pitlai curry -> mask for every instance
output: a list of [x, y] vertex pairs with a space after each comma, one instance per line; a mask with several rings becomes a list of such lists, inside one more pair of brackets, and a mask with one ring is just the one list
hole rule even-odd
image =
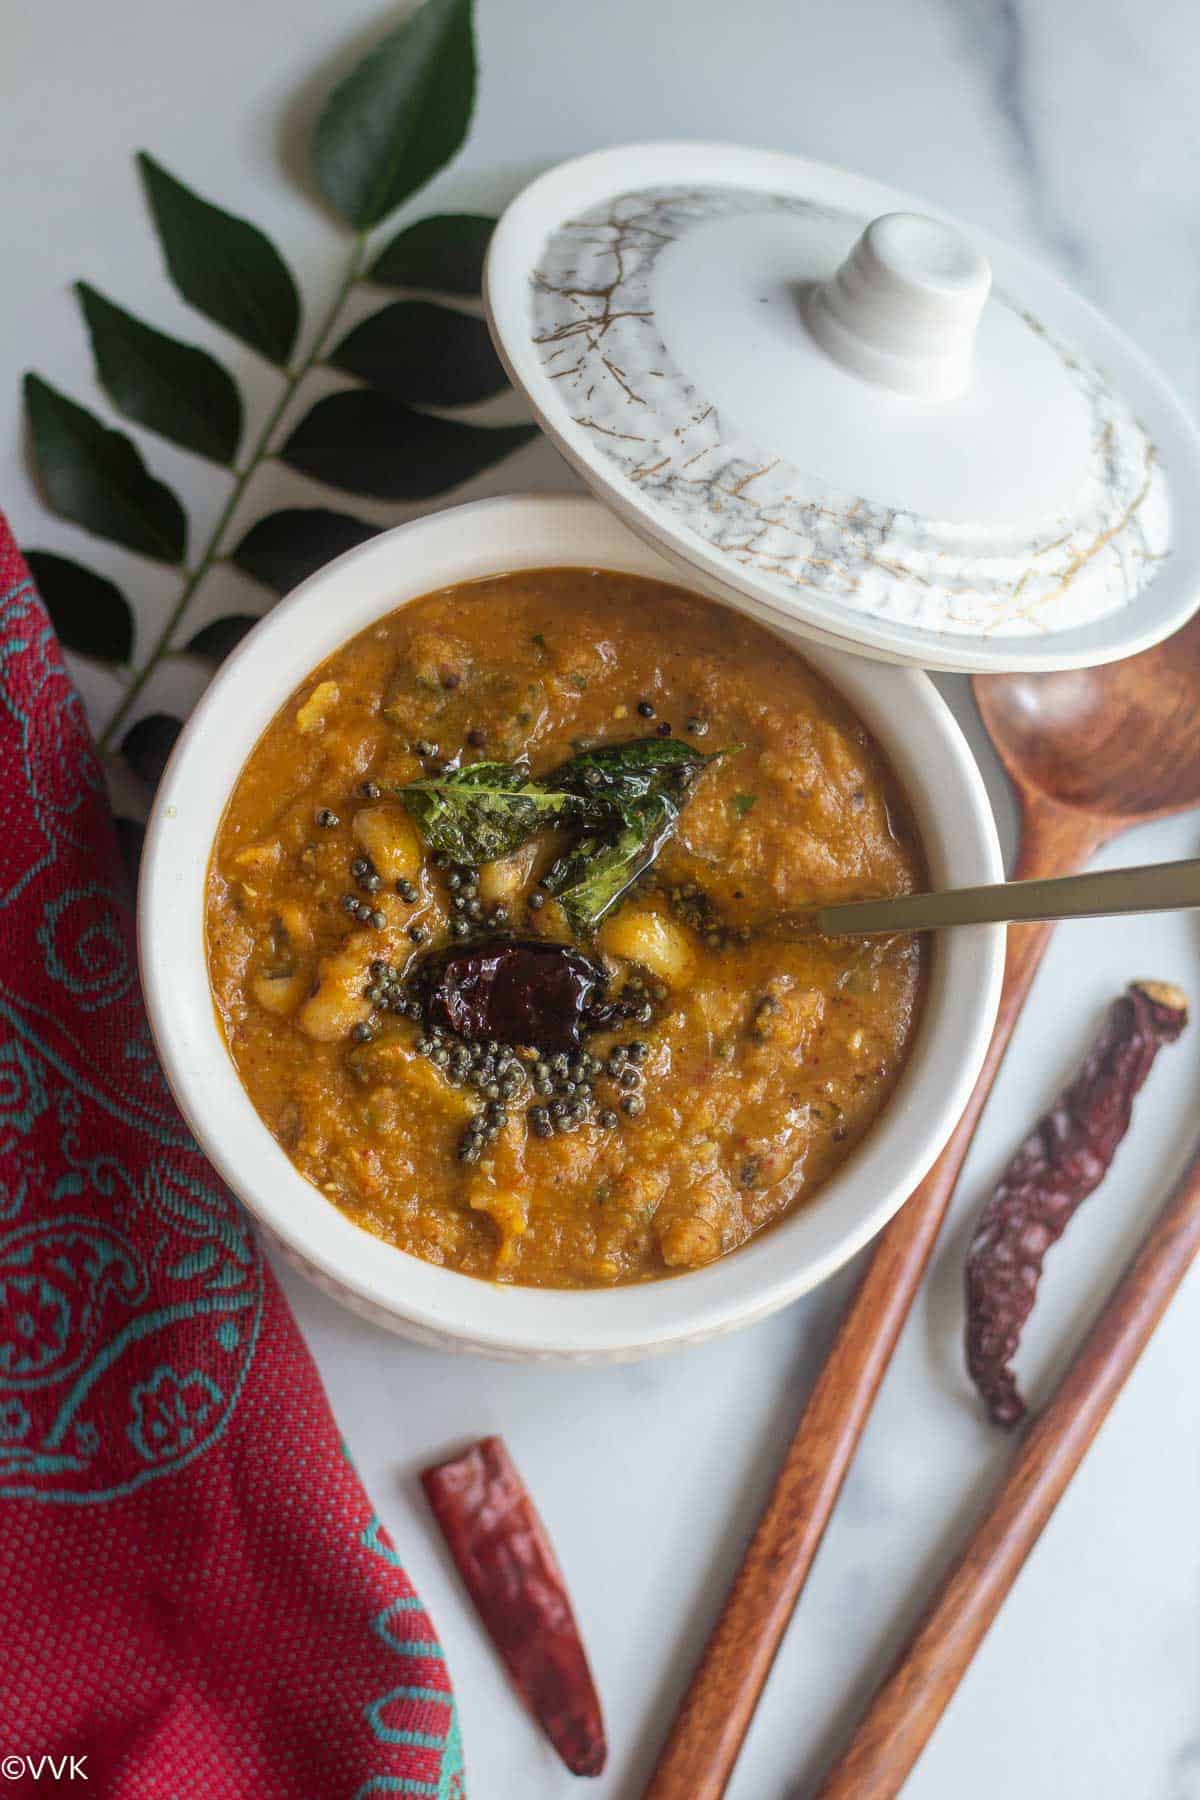
[[916, 939], [833, 941], [780, 921], [815, 902], [909, 892], [922, 880], [921, 851], [902, 795], [876, 744], [840, 697], [777, 637], [737, 614], [658, 581], [598, 571], [552, 569], [469, 582], [404, 606], [339, 649], [281, 708], [244, 766], [220, 826], [208, 878], [207, 939], [213, 993], [230, 1052], [253, 1104], [291, 1160], [330, 1200], [369, 1232], [433, 1263], [499, 1281], [566, 1288], [638, 1282], [711, 1263], [802, 1202], [852, 1151], [888, 1099], [903, 1063], [920, 1001], [922, 955]]

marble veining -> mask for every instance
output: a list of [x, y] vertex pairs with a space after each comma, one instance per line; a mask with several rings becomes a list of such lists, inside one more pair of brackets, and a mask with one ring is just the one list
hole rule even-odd
[[867, 222], [796, 197], [739, 189], [663, 187], [621, 195], [563, 224], [548, 241], [531, 285], [530, 329], [556, 395], [597, 453], [623, 476], [642, 508], [720, 550], [735, 564], [752, 567], [786, 606], [799, 589], [893, 623], [954, 635], [1022, 636], [1066, 630], [1103, 618], [1134, 602], [1170, 546], [1167, 480], [1152, 443], [1123, 400], [1081, 350], [1056, 340], [1010, 296], [995, 291], [989, 304], [1008, 308], [1048, 342], [1087, 404], [1092, 448], [1070, 508], [1031, 522], [953, 524], [836, 488], [757, 442], [726, 416], [677, 364], [659, 328], [655, 307], [655, 269], [662, 253], [694, 229], [740, 214], [782, 213], [792, 218], [842, 219], [858, 230]]
[[952, 0], [952, 10], [961, 20], [967, 38], [989, 84], [995, 108], [1005, 128], [1039, 236], [1076, 281], [1090, 286], [1091, 264], [1082, 238], [1063, 216], [1045, 176], [1028, 90], [1029, 41], [1022, 0]]

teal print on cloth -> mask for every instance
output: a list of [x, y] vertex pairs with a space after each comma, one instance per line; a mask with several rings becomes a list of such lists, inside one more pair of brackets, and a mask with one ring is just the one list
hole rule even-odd
[[169, 1098], [138, 999], [128, 904], [121, 892], [79, 874], [96, 860], [93, 838], [102, 784], [78, 701], [37, 598], [25, 583], [0, 599], [0, 724], [17, 766], [6, 768], [7, 832], [0, 835], [0, 942], [35, 946], [33, 958], [0, 959], [0, 1494], [78, 1504], [104, 1501], [186, 1465], [220, 1438], [233, 1412], [257, 1343], [263, 1296], [262, 1257], [242, 1211], [202, 1158]]
[[[460, 1725], [453, 1695], [447, 1689], [420, 1682], [400, 1682], [366, 1705], [363, 1713], [376, 1741], [441, 1752], [440, 1777], [436, 1782], [385, 1775], [374, 1776], [357, 1790], [353, 1800], [366, 1800], [369, 1795], [389, 1793], [426, 1797], [430, 1800], [465, 1800], [466, 1790]], [[414, 1594], [395, 1598], [373, 1618], [371, 1628], [374, 1634], [401, 1658], [442, 1662], [441, 1646], [427, 1638], [428, 1623], [420, 1601]], [[445, 1720], [441, 1730], [423, 1731], [389, 1722], [388, 1711], [391, 1706], [410, 1706], [415, 1702], [431, 1707], [431, 1719]], [[379, 1515], [373, 1515], [359, 1538], [362, 1545], [391, 1567], [400, 1567], [399, 1558], [386, 1537]]]

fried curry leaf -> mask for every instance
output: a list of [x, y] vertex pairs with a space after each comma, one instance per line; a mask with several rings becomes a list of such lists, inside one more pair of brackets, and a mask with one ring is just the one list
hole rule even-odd
[[567, 819], [586, 816], [587, 806], [577, 796], [531, 783], [527, 764], [481, 761], [443, 776], [411, 783], [396, 790], [429, 846], [456, 861], [473, 865], [506, 856], [534, 835]]
[[541, 884], [559, 901], [574, 932], [580, 936], [590, 935], [639, 877], [652, 864], [675, 827], [680, 812], [673, 800], [661, 792], [627, 803], [616, 826], [608, 832], [588, 832], [549, 868]]
[[618, 807], [662, 791], [681, 798], [705, 764], [736, 752], [742, 746], [733, 746], [706, 756], [682, 740], [653, 736], [598, 746], [581, 752], [545, 778], [547, 784], [594, 798], [602, 797]]
[[656, 857], [673, 830], [691, 784], [704, 765], [731, 751], [706, 756], [682, 742], [654, 737], [589, 748], [535, 782], [524, 762], [481, 761], [441, 777], [415, 782], [396, 790], [430, 847], [461, 863], [476, 864], [506, 856], [540, 831], [569, 825], [582, 833], [550, 868], [541, 885], [562, 904], [574, 932], [588, 936]]
[[739, 745], [706, 756], [681, 740], [653, 736], [584, 750], [545, 779], [569, 792], [580, 791], [609, 812], [608, 828], [590, 832], [554, 863], [542, 883], [560, 903], [574, 932], [588, 936], [654, 861], [672, 833], [692, 783], [706, 764], [739, 750]]

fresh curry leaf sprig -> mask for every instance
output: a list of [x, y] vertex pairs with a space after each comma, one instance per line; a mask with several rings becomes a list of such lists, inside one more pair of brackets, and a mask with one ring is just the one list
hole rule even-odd
[[674, 829], [690, 788], [705, 765], [742, 748], [738, 745], [706, 756], [681, 740], [652, 737], [599, 746], [584, 751], [534, 782], [526, 762], [482, 761], [396, 790], [430, 848], [464, 864], [478, 864], [508, 855], [538, 833], [553, 828], [569, 828], [578, 834], [542, 877], [542, 885], [561, 905], [574, 932], [589, 936], [657, 856]]
[[[150, 783], [172, 719], [156, 713], [148, 733], [136, 730], [144, 690], [165, 657], [186, 654], [215, 663], [248, 628], [249, 614], [231, 609], [201, 628], [182, 629], [205, 578], [226, 561], [277, 594], [377, 529], [349, 515], [318, 508], [288, 508], [261, 518], [227, 547], [235, 514], [256, 471], [271, 458], [332, 487], [388, 501], [421, 502], [464, 482], [534, 437], [534, 427], [486, 427], [443, 413], [502, 389], [505, 379], [480, 317], [437, 299], [394, 299], [347, 332], [337, 330], [348, 297], [362, 285], [478, 300], [492, 219], [442, 213], [410, 224], [379, 246], [368, 235], [456, 155], [470, 127], [476, 83], [472, 0], [424, 0], [332, 90], [314, 128], [310, 152], [317, 184], [330, 209], [354, 232], [330, 306], [301, 355], [302, 309], [298, 286], [280, 251], [258, 227], [195, 192], [143, 151], [138, 168], [169, 279], [184, 302], [278, 371], [279, 389], [256, 436], [243, 447], [244, 410], [239, 384], [215, 354], [161, 332], [85, 282], [75, 284], [101, 390], [124, 418], [227, 470], [230, 486], [211, 531], [189, 558], [187, 515], [177, 495], [148, 469], [135, 442], [34, 373], [24, 380], [32, 456], [44, 497], [60, 518], [176, 571], [177, 593], [146, 647], [136, 646], [131, 606], [112, 580], [47, 551], [30, 556], [66, 646], [114, 668], [126, 685], [99, 741]], [[306, 376], [319, 365], [336, 370], [355, 384], [320, 398], [282, 435], [283, 419]]]

